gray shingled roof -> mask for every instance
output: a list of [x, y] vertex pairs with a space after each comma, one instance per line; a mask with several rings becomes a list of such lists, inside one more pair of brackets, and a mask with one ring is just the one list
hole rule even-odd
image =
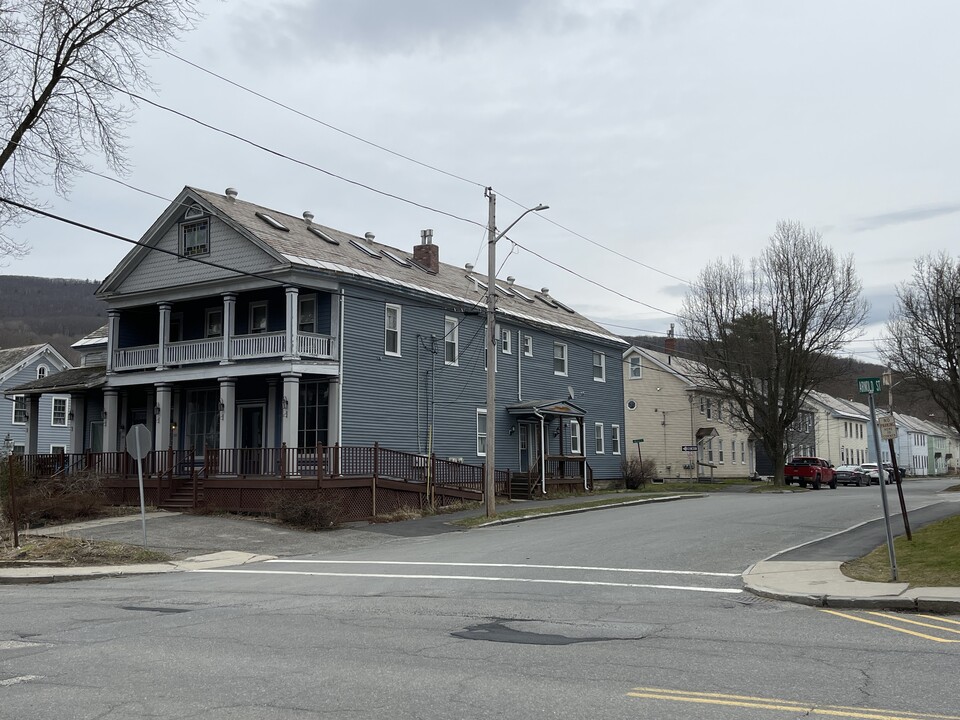
[[108, 344], [108, 325], [104, 325], [95, 330], [71, 345], [72, 348], [82, 348], [94, 345]]
[[[385, 250], [406, 261], [413, 263], [413, 253], [353, 235], [315, 223], [311, 225], [336, 241], [338, 245], [326, 242], [310, 231], [304, 219], [238, 199], [231, 199], [224, 195], [194, 188], [187, 189], [215, 208], [217, 213], [239, 225], [293, 265], [320, 270], [336, 275], [357, 277], [443, 298], [472, 307], [485, 308], [485, 292], [486, 274], [468, 272], [463, 268], [441, 262], [438, 274], [430, 273], [414, 265], [405, 267], [384, 256], [374, 257], [351, 245], [351, 241], [369, 248], [378, 254]], [[509, 295], [511, 286], [505, 281], [498, 281], [499, 293], [497, 309], [502, 315], [597, 337], [626, 346], [622, 339], [575, 311], [565, 309], [565, 304], [552, 304], [544, 300], [553, 300], [539, 291], [519, 286], [514, 286], [531, 300], [526, 300], [516, 294]], [[277, 230], [257, 216], [257, 212], [266, 213], [287, 227], [289, 231]]]
[[92, 366], [65, 370], [21, 385], [7, 390], [5, 394], [39, 394], [65, 392], [86, 390], [102, 386], [105, 382], [106, 376], [106, 366]]
[[0, 373], [4, 372], [26, 359], [31, 355], [44, 347], [44, 344], [36, 344], [34, 345], [4, 349], [0, 349]]

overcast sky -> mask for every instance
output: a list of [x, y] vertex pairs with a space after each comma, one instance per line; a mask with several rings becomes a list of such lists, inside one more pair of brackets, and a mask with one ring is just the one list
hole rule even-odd
[[[241, 198], [296, 215], [310, 209], [320, 223], [410, 250], [424, 228], [434, 228], [442, 262], [487, 267], [482, 243], [487, 214], [484, 184], [498, 192], [498, 225], [503, 229], [528, 206], [550, 204], [543, 218], [528, 215], [509, 236], [557, 265], [500, 241], [501, 275], [550, 293], [620, 334], [665, 333], [687, 286], [708, 260], [758, 255], [779, 219], [792, 219], [818, 229], [838, 254], [853, 254], [877, 324], [887, 320], [897, 283], [909, 277], [917, 255], [955, 249], [960, 216], [960, 98], [953, 85], [960, 72], [960, 2], [783, 2], [724, 0], [488, 0], [482, 3], [441, 0], [212, 0], [204, 5], [205, 21], [174, 47], [178, 55], [316, 119], [299, 116], [167, 56], [150, 62], [158, 102], [330, 173], [468, 220], [473, 224], [408, 204], [271, 154], [153, 107], [140, 105], [128, 135], [132, 185], [170, 199], [186, 184], [216, 191], [236, 186]], [[33, 219], [11, 234], [34, 248], [29, 256], [0, 268], [4, 274], [103, 279], [130, 246], [45, 219]], [[93, 176], [78, 176], [69, 199], [45, 195], [52, 212], [138, 239], [167, 203]], [[874, 323], [851, 349], [867, 360], [882, 326]], [[346, 132], [443, 171], [425, 167], [354, 139]]]

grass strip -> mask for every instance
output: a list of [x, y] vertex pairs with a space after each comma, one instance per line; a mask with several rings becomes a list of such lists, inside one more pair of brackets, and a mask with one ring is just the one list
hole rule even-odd
[[[913, 532], [913, 541], [908, 541], [904, 535], [894, 539], [899, 579], [914, 586], [935, 586], [960, 587], [960, 516], [939, 521]], [[843, 573], [855, 579], [885, 583], [891, 579], [887, 546], [884, 544], [866, 556], [842, 565]]]

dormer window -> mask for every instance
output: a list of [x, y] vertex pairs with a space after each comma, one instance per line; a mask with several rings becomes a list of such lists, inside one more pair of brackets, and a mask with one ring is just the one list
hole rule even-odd
[[209, 219], [205, 219], [197, 221], [181, 224], [181, 254], [185, 257], [190, 257], [209, 254], [210, 249], [209, 242]]

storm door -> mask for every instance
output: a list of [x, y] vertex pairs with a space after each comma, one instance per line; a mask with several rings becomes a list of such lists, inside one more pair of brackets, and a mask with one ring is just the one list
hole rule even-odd
[[264, 473], [264, 452], [263, 448], [265, 409], [263, 404], [238, 406], [239, 416], [239, 426], [238, 431], [239, 437], [240, 473], [247, 475], [256, 475]]

